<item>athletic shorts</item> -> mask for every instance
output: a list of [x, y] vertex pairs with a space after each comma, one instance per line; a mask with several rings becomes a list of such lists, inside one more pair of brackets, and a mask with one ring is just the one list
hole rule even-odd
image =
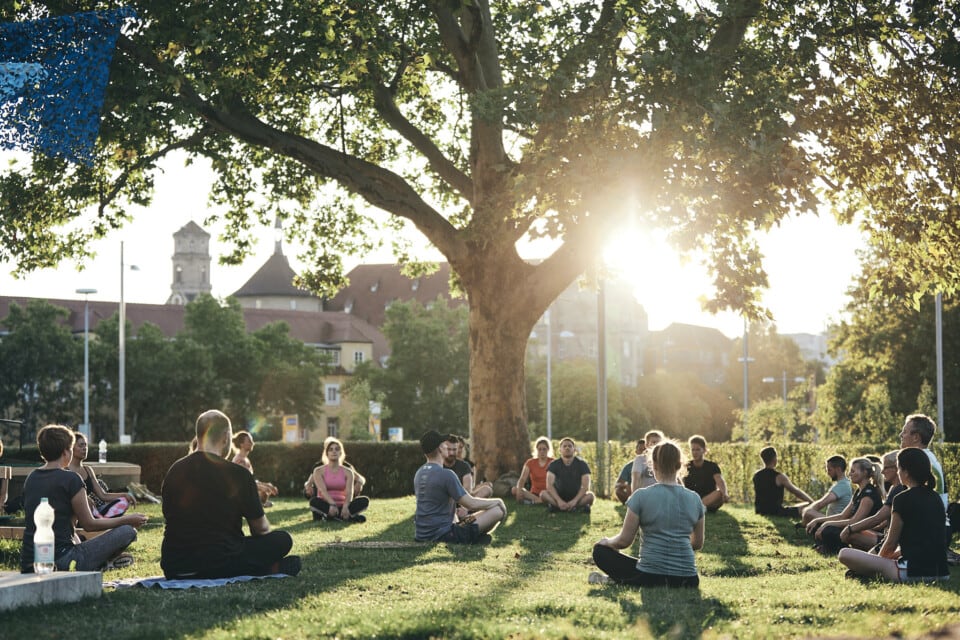
[[908, 576], [908, 560], [902, 559], [897, 560], [898, 576], [899, 582], [923, 582], [927, 583], [934, 582], [941, 580], [949, 580], [949, 575], [940, 577], [932, 576]]

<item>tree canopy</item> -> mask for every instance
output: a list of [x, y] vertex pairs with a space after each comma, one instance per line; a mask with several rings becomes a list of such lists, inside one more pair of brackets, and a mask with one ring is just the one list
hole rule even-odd
[[[476, 460], [487, 470], [516, 469], [527, 452], [522, 354], [529, 331], [552, 299], [595, 260], [608, 233], [627, 224], [668, 228], [680, 249], [704, 249], [716, 276], [712, 308], [733, 307], [752, 317], [764, 316], [756, 292], [767, 283], [752, 232], [772, 226], [790, 212], [813, 211], [822, 198], [845, 202], [844, 216], [859, 215], [890, 259], [890, 270], [911, 275], [914, 290], [955, 286], [957, 225], [956, 114], [958, 110], [958, 7], [936, 2], [739, 0], [716, 4], [613, 0], [550, 1], [416, 0], [399, 2], [210, 0], [202, 3], [131, 1], [140, 18], [122, 35], [105, 102], [99, 147], [92, 168], [39, 157], [0, 175], [0, 259], [14, 258], [25, 269], [83, 252], [87, 240], [122, 223], [132, 204], [147, 203], [160, 159], [177, 149], [210, 162], [217, 176], [211, 199], [225, 208], [238, 258], [250, 246], [253, 227], [279, 216], [308, 243], [306, 283], [318, 288], [341, 282], [341, 256], [369, 245], [365, 205], [392, 213], [390, 225], [413, 224], [448, 259], [470, 303], [471, 353], [470, 406]], [[88, 2], [0, 2], [0, 18], [8, 20], [88, 9]], [[558, 249], [536, 266], [521, 260], [515, 244], [524, 237], [557, 237]], [[97, 210], [95, 223], [61, 236], [59, 230], [91, 205]]]

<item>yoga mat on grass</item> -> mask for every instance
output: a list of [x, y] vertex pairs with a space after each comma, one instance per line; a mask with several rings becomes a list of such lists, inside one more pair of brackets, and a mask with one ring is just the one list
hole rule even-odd
[[144, 578], [130, 578], [117, 580], [103, 581], [103, 587], [122, 588], [137, 587], [171, 589], [209, 588], [223, 586], [228, 584], [270, 578], [285, 578], [290, 576], [284, 574], [272, 574], [263, 576], [238, 576], [214, 579], [183, 579], [169, 580], [161, 576], [156, 576]]

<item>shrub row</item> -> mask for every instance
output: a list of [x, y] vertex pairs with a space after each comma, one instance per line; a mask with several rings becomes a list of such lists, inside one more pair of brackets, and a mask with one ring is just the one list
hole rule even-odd
[[[418, 442], [345, 442], [346, 458], [368, 479], [364, 494], [374, 498], [403, 496], [413, 493], [413, 476], [423, 460]], [[844, 455], [848, 461], [871, 452], [880, 455], [893, 448], [851, 444], [822, 444], [792, 443], [778, 445], [779, 469], [790, 477], [793, 482], [816, 498], [824, 492], [829, 483], [824, 467], [825, 459], [836, 454]], [[259, 479], [272, 481], [284, 496], [299, 495], [304, 482], [322, 454], [322, 443], [302, 443], [294, 445], [271, 442], [259, 442], [250, 456]], [[761, 465], [759, 454], [765, 443], [711, 443], [706, 457], [720, 464], [733, 502], [749, 503], [753, 501], [752, 475]], [[141, 481], [155, 492], [159, 492], [164, 475], [171, 464], [186, 453], [186, 444], [145, 443], [125, 446], [112, 445], [109, 451], [109, 460], [138, 464], [141, 468]], [[946, 443], [932, 447], [944, 469], [952, 500], [960, 499], [960, 443]], [[611, 487], [623, 465], [633, 459], [634, 443], [611, 442], [610, 447], [611, 464], [607, 475]], [[580, 453], [595, 472], [594, 488], [602, 493], [609, 493], [605, 480], [598, 472], [595, 443], [579, 443]], [[10, 455], [25, 461], [40, 461], [36, 447], [24, 447], [23, 452]]]

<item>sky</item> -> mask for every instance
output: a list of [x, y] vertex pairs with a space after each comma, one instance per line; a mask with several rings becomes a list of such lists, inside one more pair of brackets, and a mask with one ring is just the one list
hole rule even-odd
[[[264, 228], [255, 253], [239, 266], [218, 265], [217, 257], [229, 251], [216, 240], [221, 228], [205, 225], [209, 175], [196, 163], [188, 169], [175, 165], [158, 178], [156, 195], [151, 207], [139, 210], [129, 224], [93, 245], [96, 256], [82, 266], [70, 261], [57, 268], [37, 271], [20, 280], [12, 278], [10, 264], [0, 263], [0, 295], [68, 299], [83, 298], [75, 289], [90, 288], [98, 290], [90, 300], [120, 301], [120, 244], [124, 244], [125, 264], [124, 296], [127, 303], [165, 304], [172, 278], [173, 233], [193, 219], [211, 234], [211, 280], [214, 296], [225, 297], [240, 288], [274, 251], [275, 232]], [[791, 217], [760, 239], [770, 284], [762, 299], [774, 315], [779, 333], [819, 333], [841, 318], [847, 291], [860, 266], [855, 252], [864, 244], [857, 228], [838, 226], [831, 215]], [[650, 331], [660, 330], [675, 322], [715, 327], [731, 338], [743, 332], [743, 320], [731, 312], [714, 315], [702, 311], [699, 300], [709, 292], [709, 280], [697, 263], [683, 263], [663, 241], [647, 236], [622, 236], [605, 254], [605, 259], [633, 282], [637, 298], [647, 311]], [[389, 249], [363, 258], [345, 257], [347, 271], [358, 264], [393, 262]], [[544, 250], [534, 244], [520, 247], [523, 258], [545, 258]], [[440, 255], [415, 236], [416, 244], [425, 258], [439, 260]], [[297, 247], [283, 244], [294, 270], [298, 269]]]

